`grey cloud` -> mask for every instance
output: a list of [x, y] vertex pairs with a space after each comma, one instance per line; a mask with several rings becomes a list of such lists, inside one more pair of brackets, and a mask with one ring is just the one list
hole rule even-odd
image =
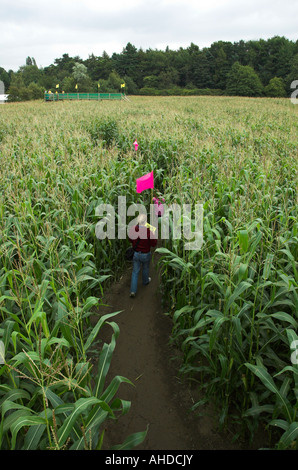
[[51, 64], [55, 57], [60, 57], [64, 52], [87, 58], [89, 53], [101, 54], [106, 49], [108, 53], [119, 52], [129, 42], [144, 49], [149, 48], [158, 48], [160, 44], [175, 48], [186, 47], [192, 42], [201, 47], [207, 46], [216, 41], [221, 40], [232, 41], [266, 38], [282, 34], [290, 39], [297, 39], [297, 29], [298, 3], [294, 0], [287, 0], [282, 3], [278, 0], [253, 0], [246, 2], [232, 0], [220, 2], [219, 6], [209, 10], [200, 8], [186, 2], [175, 2], [172, 6], [156, 0], [151, 2], [139, 1], [136, 6], [112, 11], [88, 8], [82, 2], [65, 0], [61, 2], [54, 0], [48, 4], [31, 0], [24, 2], [13, 0], [1, 0], [0, 15], [0, 34], [1, 40], [0, 67], [16, 69], [22, 65], [28, 55], [35, 57], [38, 64], [45, 66]]

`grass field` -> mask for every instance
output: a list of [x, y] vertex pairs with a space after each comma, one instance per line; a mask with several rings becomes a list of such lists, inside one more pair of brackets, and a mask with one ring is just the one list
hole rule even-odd
[[[130, 102], [75, 102], [55, 103], [33, 102], [2, 105], [0, 109], [0, 337], [5, 347], [5, 363], [0, 370], [0, 449], [100, 449], [104, 435], [104, 421], [127, 412], [130, 404], [115, 397], [119, 384], [130, 379], [116, 376], [109, 385], [105, 379], [118, 334], [117, 315], [100, 319], [94, 328], [89, 321], [92, 310], [100, 302], [109, 283], [125, 269], [124, 252], [129, 243], [123, 240], [98, 240], [95, 235], [95, 207], [104, 202], [117, 206], [117, 197], [125, 195], [128, 202], [150, 203], [150, 191], [136, 194], [135, 179], [154, 170], [155, 186], [164, 196], [167, 203], [202, 203], [204, 208], [204, 243], [200, 251], [186, 251], [182, 240], [166, 240], [159, 250], [165, 310], [173, 320], [172, 340], [183, 350], [182, 373], [204, 390], [206, 399], [218, 405], [219, 423], [223, 428], [229, 421], [237, 424], [237, 433], [252, 439], [258, 428], [267, 429], [272, 445], [279, 449], [298, 448], [298, 376], [297, 203], [298, 108], [287, 99], [263, 99], [220, 97], [130, 97]], [[112, 343], [102, 345], [98, 370], [93, 370], [88, 359], [104, 321], [109, 321], [113, 332]], [[134, 446], [145, 436], [137, 433], [123, 444], [124, 448]], [[135, 139], [140, 143], [136, 154], [132, 145]], [[200, 403], [195, 403], [194, 412], [200, 409]]]

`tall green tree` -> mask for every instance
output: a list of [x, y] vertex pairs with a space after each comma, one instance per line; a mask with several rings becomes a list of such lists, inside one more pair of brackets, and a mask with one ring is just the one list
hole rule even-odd
[[76, 62], [74, 66], [73, 67], [72, 76], [75, 82], [78, 86], [78, 90], [82, 92], [88, 92], [93, 91], [92, 88], [92, 81], [88, 75], [87, 71], [87, 67], [82, 63]]
[[172, 62], [178, 73], [178, 82], [177, 84], [181, 87], [186, 87], [191, 81], [191, 72], [190, 59], [190, 55], [187, 49], [183, 49], [181, 46], [177, 52], [172, 51]]
[[66, 93], [70, 93], [75, 92], [75, 88], [76, 82], [73, 76], [68, 76], [63, 79], [61, 86], [61, 91], [63, 91]]
[[87, 70], [87, 67], [83, 64], [79, 63], [75, 63], [74, 67], [73, 65], [73, 70], [72, 74], [75, 80], [78, 81], [82, 81], [88, 78]]
[[227, 84], [226, 91], [228, 95], [241, 96], [262, 96], [263, 90], [263, 86], [257, 74], [252, 67], [248, 66], [243, 66], [238, 63], [240, 62], [235, 62], [232, 67], [227, 77]]
[[28, 65], [20, 67], [19, 72], [21, 73], [25, 86], [27, 86], [31, 83], [36, 83], [40, 84], [42, 82], [42, 78], [43, 74], [42, 70], [37, 67], [37, 65]]
[[194, 51], [191, 56], [191, 81], [196, 87], [201, 89], [206, 88], [213, 88], [214, 86], [213, 75], [211, 61], [211, 55], [208, 50], [204, 49], [203, 51]]
[[84, 61], [84, 65], [86, 66], [89, 77], [93, 80], [98, 80], [102, 75], [102, 70], [100, 61], [100, 57], [96, 57], [93, 53]]
[[270, 80], [269, 84], [265, 87], [265, 95], [269, 97], [287, 97], [286, 92], [283, 80], [279, 77], [274, 77], [274, 78]]
[[7, 92], [9, 96], [8, 97], [8, 101], [21, 101], [25, 99], [30, 99], [30, 95], [26, 87], [21, 73], [13, 73], [11, 79], [10, 85], [8, 90]]
[[63, 54], [61, 58], [56, 58], [54, 61], [55, 67], [56, 65], [56, 70], [57, 76], [63, 78], [63, 76], [70, 75], [76, 63], [82, 63], [82, 61], [79, 56], [74, 57], [70, 57], [69, 54], [65, 53], [66, 54]]
[[127, 75], [133, 78], [137, 73], [138, 63], [138, 59], [137, 48], [129, 42], [122, 51], [121, 54], [112, 54], [112, 60], [115, 65], [115, 70], [122, 76]]
[[212, 57], [210, 71], [213, 75], [213, 79], [214, 87], [220, 89], [224, 90], [226, 87], [227, 74], [229, 73], [230, 66], [225, 49], [232, 45], [231, 43], [227, 43], [222, 41], [217, 42], [212, 44], [209, 49], [210, 56]]
[[87, 68], [87, 72], [90, 78], [96, 82], [104, 80], [107, 80], [109, 76], [113, 69], [113, 64], [111, 59], [107, 52], [103, 50], [102, 56], [96, 56], [93, 54], [89, 55], [88, 59], [84, 60], [84, 64]]
[[39, 86], [37, 83], [33, 82], [29, 84], [29, 85], [27, 88], [29, 95], [29, 99], [35, 100], [42, 99], [44, 95], [44, 91], [43, 87]]
[[227, 75], [229, 71], [229, 66], [226, 53], [225, 52], [223, 48], [224, 47], [220, 47], [217, 52], [216, 55], [214, 62], [215, 68], [213, 79], [215, 88], [223, 89], [223, 91], [226, 87], [226, 85]]
[[270, 79], [275, 77], [284, 77], [289, 74], [291, 66], [291, 60], [293, 56], [294, 44], [284, 37], [275, 36], [267, 41], [267, 59], [265, 63], [265, 67], [268, 74], [270, 74]]
[[121, 85], [123, 82], [123, 81], [117, 72], [113, 71], [114, 72], [111, 72], [108, 78], [107, 85], [109, 93], [110, 92], [119, 92], [121, 89]]

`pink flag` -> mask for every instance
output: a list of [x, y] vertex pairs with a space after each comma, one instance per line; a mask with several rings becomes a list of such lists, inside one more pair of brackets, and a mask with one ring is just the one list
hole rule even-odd
[[136, 152], [138, 149], [138, 144], [136, 139], [134, 143], [135, 149]]
[[136, 180], [136, 189], [137, 193], [140, 193], [145, 190], [150, 188], [154, 188], [154, 183], [153, 170], [152, 172], [145, 175], [141, 177]]

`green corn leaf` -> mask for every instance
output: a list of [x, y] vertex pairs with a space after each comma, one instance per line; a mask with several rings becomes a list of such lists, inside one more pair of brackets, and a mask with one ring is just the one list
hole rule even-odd
[[[67, 419], [74, 407], [74, 405], [65, 403], [62, 399], [49, 388], [46, 388], [45, 391], [46, 396], [49, 401], [54, 409], [55, 409], [55, 413], [58, 409], [58, 414], [60, 411], [63, 415], [65, 420]], [[73, 427], [72, 433], [71, 436], [74, 439], [78, 439], [81, 435], [81, 431], [79, 426], [78, 426], [76, 422]], [[67, 409], [63, 409], [62, 406], [67, 406]]]
[[68, 313], [66, 305], [60, 300], [58, 300], [57, 319], [57, 324], [56, 328], [58, 329], [58, 325], [60, 329], [63, 336], [68, 342], [71, 346], [75, 347], [75, 346], [70, 325], [69, 324], [68, 317]]
[[3, 419], [2, 418], [1, 422], [3, 429], [3, 433], [6, 433], [17, 419], [24, 416], [28, 416], [28, 411], [23, 409], [21, 409], [19, 410], [13, 411], [12, 413], [8, 415]]
[[96, 446], [96, 450], [101, 450], [103, 442], [105, 431], [105, 429], [104, 429], [101, 434], [97, 444]]
[[275, 419], [271, 421], [270, 420], [269, 425], [270, 425], [281, 428], [282, 429], [286, 431], [287, 431], [289, 427], [289, 423], [287, 421], [279, 419]]
[[248, 264], [254, 255], [260, 242], [262, 238], [262, 232], [259, 231], [256, 235], [253, 241], [250, 246], [249, 254], [248, 259]]
[[62, 403], [62, 404], [57, 406], [55, 409], [55, 415], [57, 416], [61, 414], [68, 417], [74, 409], [75, 405], [72, 403]]
[[94, 395], [99, 398], [102, 393], [104, 387], [105, 379], [109, 369], [112, 357], [113, 352], [115, 348], [117, 338], [119, 334], [119, 328], [116, 323], [112, 323], [106, 322], [113, 327], [114, 331], [110, 344], [104, 344], [101, 352], [99, 357], [98, 366], [98, 370], [97, 375], [95, 380], [96, 384], [94, 388]]
[[264, 280], [267, 280], [269, 278], [272, 267], [274, 256], [275, 255], [268, 253], [270, 254], [267, 254], [265, 262], [263, 271], [263, 275], [262, 276]]
[[[91, 431], [92, 442], [96, 441], [98, 437], [98, 432], [101, 425], [105, 421], [109, 414], [106, 410], [105, 412], [100, 405], [94, 405], [91, 410], [88, 416], [84, 421], [85, 431], [85, 435], [89, 436]], [[84, 449], [85, 443], [84, 437], [81, 431], [81, 437], [73, 443], [69, 450], [80, 450]]]
[[27, 324], [27, 328], [31, 329], [30, 328], [33, 322], [36, 322], [36, 326], [37, 325], [41, 322], [44, 334], [46, 334], [45, 335], [47, 339], [50, 335], [49, 328], [48, 328], [46, 312], [42, 311], [41, 312], [42, 304], [40, 302]]
[[297, 439], [298, 435], [298, 421], [291, 423], [286, 431], [282, 436], [279, 442], [279, 447], [282, 447], [283, 449], [287, 449], [291, 447], [292, 443]]
[[251, 288], [251, 284], [250, 283], [246, 281], [242, 281], [236, 288], [233, 293], [228, 299], [225, 305], [225, 312], [228, 312], [233, 303], [239, 298], [240, 298], [241, 294], [248, 289]]
[[[46, 424], [41, 423], [37, 425], [32, 425], [26, 433], [24, 441], [24, 450], [34, 450], [38, 449], [38, 447], [40, 440], [43, 436], [46, 429]], [[52, 410], [47, 409], [43, 411], [38, 415], [42, 417], [47, 417], [49, 420], [52, 416]]]
[[256, 405], [247, 410], [242, 416], [246, 417], [247, 416], [257, 416], [262, 413], [265, 412], [271, 414], [273, 414], [274, 410], [274, 405]]
[[29, 358], [30, 358], [32, 362], [38, 363], [39, 361], [39, 355], [37, 352], [33, 351], [29, 351], [27, 354], [27, 355], [23, 352], [19, 353], [13, 357], [13, 360], [17, 362], [14, 363], [15, 368], [16, 367], [20, 364], [24, 364], [25, 365], [29, 362]]
[[175, 312], [173, 316], [173, 322], [175, 323], [182, 314], [187, 313], [191, 313], [195, 308], [195, 307], [187, 305], [176, 311]]
[[68, 348], [70, 348], [70, 344], [65, 338], [51, 337], [47, 340], [45, 347], [46, 348], [51, 345], [54, 344], [56, 344], [60, 346], [64, 346]]
[[29, 413], [31, 413], [31, 412], [30, 408], [27, 407], [18, 403], [14, 402], [10, 400], [5, 400], [2, 404], [1, 406], [2, 410], [2, 417], [4, 417], [5, 413], [10, 410], [14, 410], [19, 409], [25, 410]]
[[100, 329], [104, 323], [105, 321], [114, 316], [117, 315], [123, 311], [118, 311], [113, 313], [102, 316], [97, 323], [90, 333], [88, 338], [84, 346], [85, 353], [87, 351], [97, 336]]
[[249, 238], [248, 231], [246, 230], [241, 230], [237, 232], [238, 238], [239, 243], [240, 247], [241, 254], [243, 254], [247, 253], [249, 245]]
[[110, 405], [110, 406], [113, 411], [117, 411], [120, 412], [121, 410], [121, 416], [129, 412], [129, 411], [131, 407], [131, 402], [127, 400], [119, 399], [121, 398], [116, 398]]
[[247, 278], [248, 274], [248, 264], [240, 263], [240, 264], [239, 268], [237, 272], [238, 278], [238, 283], [239, 283], [243, 280]]
[[209, 344], [210, 353], [213, 349], [214, 345], [218, 332], [220, 328], [223, 323], [230, 320], [229, 317], [226, 317], [223, 315], [217, 318], [216, 318], [212, 327]]
[[19, 417], [19, 418], [14, 421], [10, 427], [12, 433], [11, 450], [14, 450], [15, 448], [16, 441], [17, 435], [21, 428], [40, 424], [46, 424], [46, 419], [40, 416], [32, 416], [28, 413], [27, 415]]
[[289, 259], [291, 261], [295, 262], [295, 259], [293, 255], [290, 251], [289, 249], [282, 249], [278, 250], [278, 252], [282, 252], [282, 253], [286, 254], [286, 255]]
[[81, 398], [75, 402], [73, 412], [69, 415], [60, 428], [57, 433], [59, 446], [62, 446], [70, 435], [74, 424], [79, 416], [87, 410], [90, 406], [98, 404], [102, 407], [102, 409], [113, 415], [113, 412], [105, 402], [94, 397], [89, 397], [87, 398]]
[[32, 425], [28, 431], [27, 432], [24, 441], [24, 450], [37, 450], [38, 448], [39, 443], [44, 434], [46, 429], [46, 425], [44, 424], [40, 424], [38, 425]]
[[220, 291], [224, 290], [223, 289], [223, 284], [219, 278], [219, 276], [212, 272], [208, 272], [206, 275], [206, 278], [209, 277], [213, 280], [215, 284], [219, 287]]
[[[298, 386], [298, 369], [297, 365], [296, 367], [291, 366], [287, 366], [275, 374], [274, 373], [274, 377], [278, 377], [278, 376], [283, 374], [288, 371], [289, 372], [291, 372], [294, 376], [295, 380], [297, 383]], [[297, 391], [298, 393], [298, 389], [297, 387]]]
[[21, 340], [28, 344], [32, 347], [33, 345], [31, 338], [31, 337], [29, 338], [24, 335], [18, 331], [13, 331], [11, 334], [11, 339], [13, 343], [14, 348], [14, 352], [16, 355], [17, 349], [17, 341], [19, 338], [20, 342]]
[[107, 403], [109, 403], [112, 398], [113, 398], [119, 387], [121, 383], [127, 383], [131, 385], [133, 385], [133, 383], [128, 379], [124, 377], [120, 376], [115, 376], [109, 385], [103, 393], [100, 398], [106, 402]]
[[293, 411], [288, 400], [281, 394], [279, 390], [276, 386], [272, 378], [265, 368], [265, 367], [256, 366], [245, 362], [245, 366], [249, 368], [263, 383], [269, 390], [275, 394], [284, 408], [284, 412], [286, 417], [289, 422], [292, 422], [292, 417]]
[[277, 312], [269, 315], [271, 316], [269, 317], [275, 318], [281, 321], [284, 321], [291, 324], [294, 328], [297, 328], [298, 326], [298, 322], [290, 315], [285, 312]]
[[92, 307], [99, 304], [99, 299], [96, 297], [88, 297], [84, 303], [83, 310], [84, 313], [89, 311]]
[[122, 444], [118, 445], [112, 447], [111, 450], [130, 450], [142, 443], [145, 439], [147, 434], [148, 428], [147, 429], [147, 430], [142, 432], [138, 432], [128, 436]]
[[219, 354], [218, 358], [220, 362], [221, 366], [221, 379], [225, 378], [227, 376], [228, 368], [228, 359], [227, 357], [222, 355], [223, 354]]
[[235, 331], [235, 336], [237, 340], [240, 347], [242, 347], [242, 334], [243, 328], [241, 324], [240, 318], [237, 316], [233, 316], [232, 319], [232, 323], [234, 327]]
[[6, 320], [5, 325], [4, 333], [3, 338], [4, 347], [4, 351], [7, 351], [9, 347], [9, 343], [11, 336], [12, 333], [15, 326], [15, 322], [10, 320]]

